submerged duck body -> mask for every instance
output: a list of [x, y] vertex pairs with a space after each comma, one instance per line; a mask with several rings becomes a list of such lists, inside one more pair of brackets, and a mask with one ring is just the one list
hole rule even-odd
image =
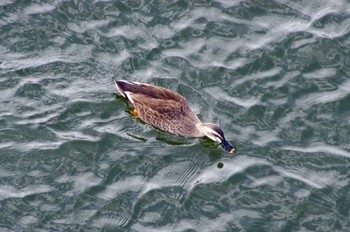
[[120, 93], [127, 101], [139, 118], [145, 122], [170, 133], [187, 137], [202, 137], [206, 136], [211, 139], [221, 144], [222, 147], [231, 154], [236, 150], [226, 141], [223, 131], [217, 125], [210, 123], [202, 123], [193, 111], [184, 97], [174, 91], [161, 87], [143, 83], [126, 81], [127, 80], [117, 80], [115, 83], [117, 88]]

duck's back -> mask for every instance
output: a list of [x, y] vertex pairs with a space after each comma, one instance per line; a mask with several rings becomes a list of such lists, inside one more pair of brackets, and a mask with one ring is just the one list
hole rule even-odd
[[143, 94], [149, 97], [157, 99], [167, 99], [177, 101], [184, 101], [186, 102], [185, 98], [179, 94], [171, 90], [161, 87], [143, 83], [126, 81], [124, 80], [118, 80], [117, 82], [116, 80], [116, 85], [120, 93], [125, 97], [127, 97], [125, 93], [126, 92], [128, 92], [138, 94]]
[[143, 121], [156, 127], [174, 134], [185, 136], [198, 137], [198, 132], [195, 125], [200, 122], [200, 121], [196, 115], [192, 110], [184, 97], [174, 91], [164, 88], [152, 85], [121, 80], [115, 82], [119, 91], [130, 103], [132, 107], [136, 109], [138, 115]]

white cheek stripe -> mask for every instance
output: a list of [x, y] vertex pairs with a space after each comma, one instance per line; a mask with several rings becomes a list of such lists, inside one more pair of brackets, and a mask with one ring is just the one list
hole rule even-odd
[[221, 135], [217, 133], [217, 132], [213, 130], [212, 132], [217, 135], [217, 137], [221, 138]]
[[215, 131], [211, 129], [208, 130], [208, 131], [214, 134], [218, 137], [221, 138], [221, 135]]
[[221, 141], [218, 137], [214, 136], [208, 136], [210, 139], [219, 143], [221, 143]]
[[207, 133], [205, 133], [207, 137], [208, 137], [212, 140], [220, 143], [222, 142], [221, 137], [222, 136], [215, 131], [209, 128], [205, 128], [206, 132]]

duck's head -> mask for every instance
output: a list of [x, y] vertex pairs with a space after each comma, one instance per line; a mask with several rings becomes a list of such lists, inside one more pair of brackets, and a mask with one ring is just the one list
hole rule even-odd
[[204, 135], [210, 139], [219, 143], [222, 147], [224, 149], [227, 151], [231, 154], [235, 153], [235, 149], [229, 144], [225, 138], [224, 134], [222, 130], [218, 125], [210, 123], [201, 123], [199, 127], [199, 129]]

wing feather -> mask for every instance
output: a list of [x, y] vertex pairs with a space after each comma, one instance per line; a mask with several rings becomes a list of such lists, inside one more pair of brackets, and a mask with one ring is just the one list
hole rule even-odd
[[[132, 93], [128, 92], [127, 94], [130, 101], [132, 101], [134, 106], [137, 111], [140, 118], [147, 123], [166, 131], [174, 134], [178, 134], [182, 135], [187, 136], [183, 131], [191, 131], [189, 127], [193, 127], [199, 120], [192, 111], [190, 107], [184, 98], [170, 99], [166, 99], [154, 98], [144, 94], [140, 93]], [[184, 129], [185, 126], [188, 129]]]

